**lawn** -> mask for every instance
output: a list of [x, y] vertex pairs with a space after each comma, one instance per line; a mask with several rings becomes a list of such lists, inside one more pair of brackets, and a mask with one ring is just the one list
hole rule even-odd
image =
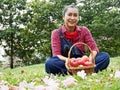
[[[31, 82], [34, 83], [34, 86], [47, 86], [48, 82], [51, 80], [50, 84], [51, 83], [56, 84], [53, 82], [57, 81], [56, 83], [60, 84], [57, 86], [61, 89], [50, 89], [50, 88], [47, 90], [120, 90], [120, 73], [118, 74], [118, 78], [115, 77], [117, 71], [120, 71], [120, 57], [113, 57], [115, 58], [111, 58], [110, 64], [108, 68], [106, 68], [108, 69], [93, 75], [89, 75], [84, 78], [86, 79], [82, 79], [80, 76], [75, 75], [71, 77], [76, 80], [76, 83], [74, 83], [69, 86], [65, 86], [63, 83], [63, 81], [67, 79], [71, 75], [62, 76], [58, 76], [48, 75], [44, 70], [44, 64], [40, 64], [34, 65], [18, 68], [13, 69], [9, 69], [1, 70], [0, 73], [0, 90], [1, 88], [1, 87], [6, 86], [8, 85], [9, 87], [12, 86], [19, 86], [21, 82], [25, 82], [30, 84]], [[46, 84], [44, 81], [47, 76], [48, 76], [47, 80], [49, 80]], [[35, 90], [33, 89], [29, 89], [28, 86], [26, 90]], [[35, 89], [38, 90], [43, 90], [41, 89]], [[11, 89], [14, 90], [18, 90], [16, 89]], [[25, 89], [20, 89], [23, 90]]]

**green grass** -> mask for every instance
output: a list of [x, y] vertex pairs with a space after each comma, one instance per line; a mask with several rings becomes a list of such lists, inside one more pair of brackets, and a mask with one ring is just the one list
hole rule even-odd
[[[120, 72], [120, 57], [113, 57], [115, 58], [111, 58], [110, 64], [108, 68], [106, 68], [108, 69], [103, 71], [98, 73], [99, 74], [92, 76], [94, 75], [89, 75], [88, 74], [87, 79], [82, 79], [78, 76], [73, 76], [76, 80], [77, 78], [77, 85], [72, 86], [65, 88], [61, 83], [59, 87], [60, 87], [64, 90], [120, 90], [120, 78], [114, 78], [114, 74], [115, 74], [116, 70], [119, 70]], [[13, 69], [9, 69], [1, 70], [0, 73], [0, 80], [2, 80], [6, 81], [11, 85], [13, 85], [18, 86], [20, 82], [23, 82], [21, 81], [25, 80], [29, 83], [30, 82], [35, 82], [36, 85], [44, 85], [43, 81], [42, 80], [45, 76], [49, 76], [48, 75], [45, 71], [44, 68], [44, 64], [39, 64], [35, 65], [29, 66], [18, 68]], [[67, 78], [69, 75], [65, 76], [56, 76], [58, 80], [59, 79], [61, 81]], [[110, 73], [111, 75], [112, 73], [113, 77], [110, 77]]]

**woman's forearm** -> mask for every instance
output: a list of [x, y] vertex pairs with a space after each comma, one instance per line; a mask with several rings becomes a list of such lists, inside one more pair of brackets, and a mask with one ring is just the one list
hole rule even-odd
[[65, 62], [66, 62], [67, 57], [65, 57], [61, 55], [57, 55], [59, 58]]
[[97, 54], [97, 51], [92, 51], [89, 56], [89, 58], [91, 62], [95, 63], [95, 58]]

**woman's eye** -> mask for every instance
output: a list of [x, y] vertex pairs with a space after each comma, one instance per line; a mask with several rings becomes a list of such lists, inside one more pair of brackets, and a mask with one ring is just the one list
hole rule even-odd
[[72, 13], [69, 13], [68, 16], [72, 16]]
[[76, 13], [69, 13], [68, 16], [72, 16], [77, 17], [79, 15]]
[[75, 14], [73, 15], [76, 17], [79, 15]]

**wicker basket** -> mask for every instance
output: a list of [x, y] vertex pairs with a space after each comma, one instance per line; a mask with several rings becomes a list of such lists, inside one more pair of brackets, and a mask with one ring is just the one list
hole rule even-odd
[[70, 49], [68, 53], [68, 64], [67, 64], [71, 73], [73, 74], [71, 75], [76, 75], [78, 71], [84, 70], [87, 75], [90, 74], [92, 74], [94, 71], [95, 66], [96, 66], [94, 61], [92, 66], [84, 66], [72, 67], [69, 62], [70, 62], [70, 57], [71, 51], [74, 46], [78, 44], [83, 44], [88, 47], [90, 52], [91, 52], [91, 48], [86, 44], [82, 42], [78, 42], [78, 43], [73, 44]]

